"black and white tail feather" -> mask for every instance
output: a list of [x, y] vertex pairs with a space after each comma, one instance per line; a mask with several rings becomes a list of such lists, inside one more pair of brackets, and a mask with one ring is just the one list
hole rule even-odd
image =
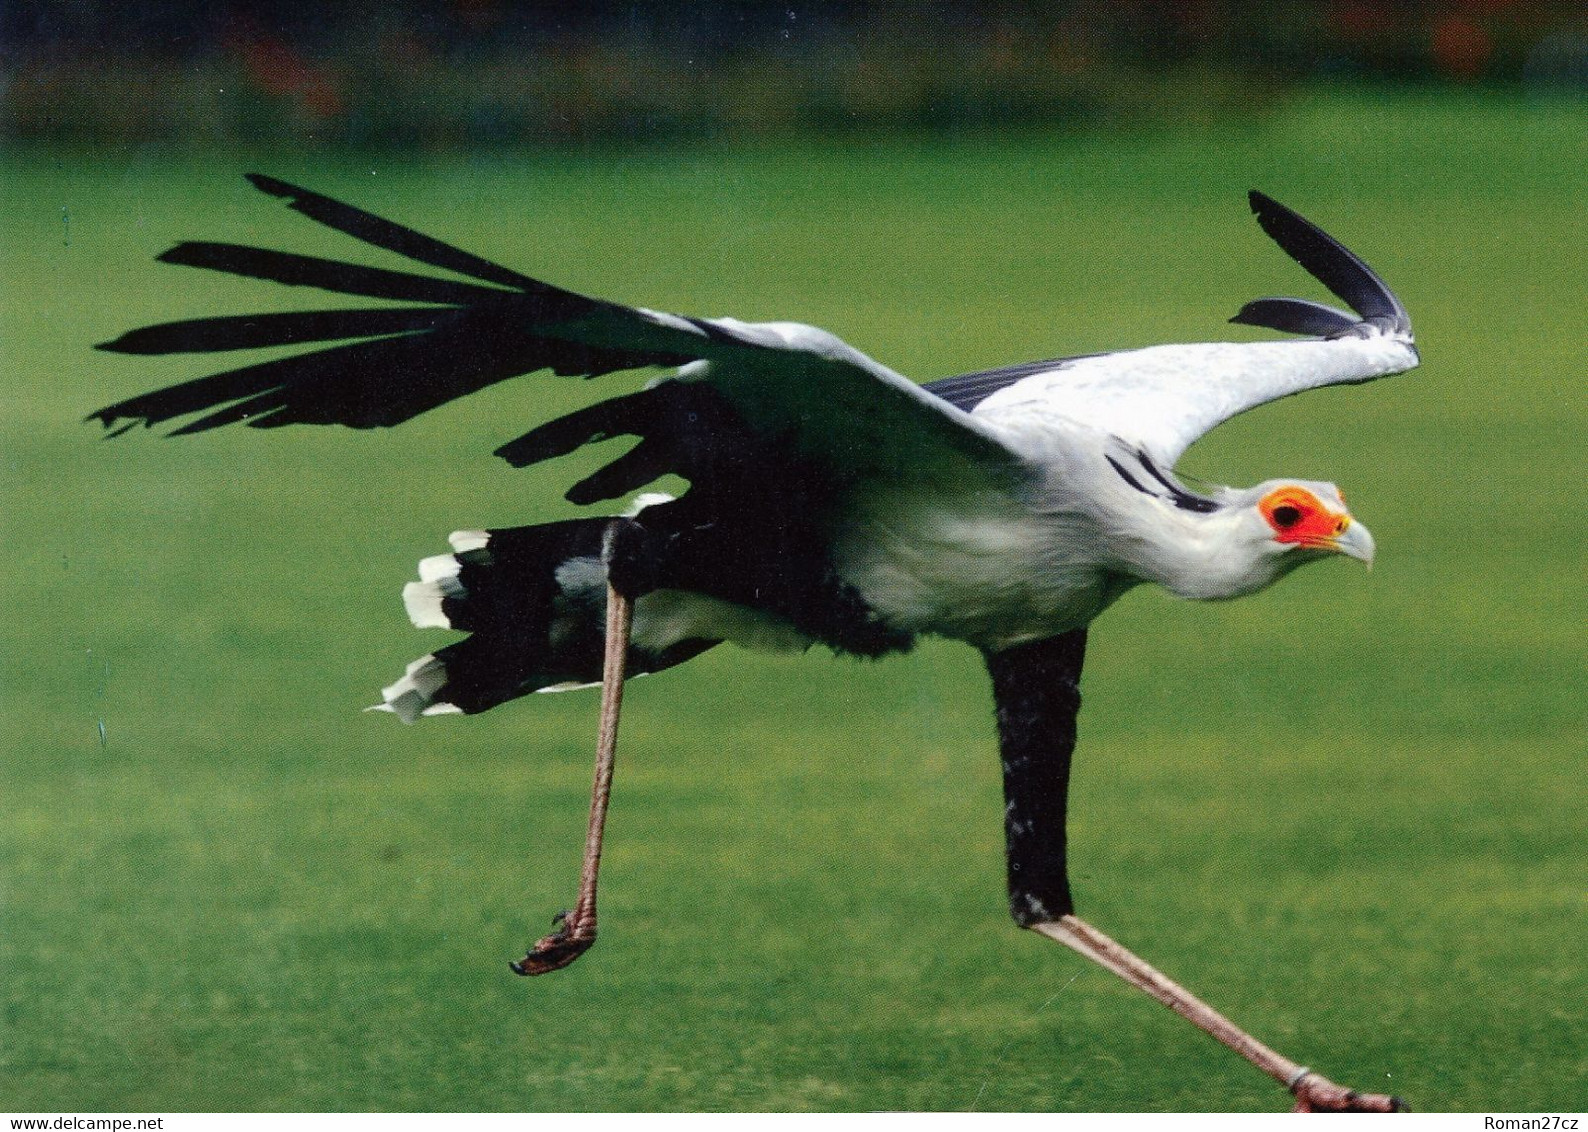
[[[474, 714], [530, 692], [555, 692], [598, 685], [602, 668], [607, 577], [602, 550], [608, 519], [588, 518], [499, 530], [463, 530], [448, 536], [453, 552], [425, 558], [418, 565], [419, 580], [406, 585], [401, 596], [415, 627], [459, 630], [470, 636], [411, 663], [400, 679], [382, 690], [383, 702], [368, 709], [393, 712], [408, 723], [425, 716], [453, 713]], [[718, 616], [709, 599], [677, 592], [661, 592], [641, 597], [627, 660], [628, 674], [641, 675], [673, 667], [715, 645], [735, 628]], [[626, 514], [637, 515], [647, 506], [671, 501], [667, 494], [642, 495]], [[789, 647], [803, 647], [804, 641], [790, 637]]]
[[[616, 304], [562, 290], [343, 203], [272, 178], [250, 174], [250, 182], [309, 218], [367, 244], [461, 277], [451, 279], [224, 243], [182, 243], [159, 257], [165, 262], [404, 305], [184, 320], [130, 331], [101, 349], [130, 354], [211, 353], [305, 344], [307, 352], [234, 368], [117, 402], [90, 414], [114, 434], [190, 416], [172, 436], [241, 423], [255, 428], [334, 423], [359, 428], [390, 426], [501, 380], [540, 370], [583, 378], [646, 367], [680, 367], [679, 375], [550, 421], [497, 449], [514, 466], [532, 464], [617, 435], [637, 436], [639, 443], [566, 493], [578, 505], [625, 497], [669, 473], [691, 483], [683, 500], [647, 507], [638, 521], [653, 530], [655, 578], [636, 606], [630, 672], [659, 671], [727, 639], [783, 650], [821, 643], [870, 657], [909, 647], [913, 632], [885, 622], [836, 567], [830, 552], [835, 516], [878, 483], [919, 493], [1019, 493], [1042, 473], [1029, 427], [1010, 429], [999, 414], [999, 399], [1045, 397], [1064, 414], [1155, 457], [1167, 470], [1194, 439], [1229, 416], [1308, 387], [1373, 379], [1417, 364], [1406, 313], [1389, 289], [1361, 260], [1309, 222], [1258, 192], [1250, 200], [1263, 230], [1356, 313], [1304, 299], [1266, 298], [1247, 304], [1233, 320], [1310, 338], [1308, 342], [1159, 347], [1017, 365], [916, 385], [822, 330], [798, 324], [691, 318]], [[595, 682], [600, 674], [605, 581], [600, 545], [606, 519], [581, 519], [514, 529], [458, 532], [451, 553], [427, 559], [403, 596], [414, 624], [471, 634], [414, 662], [377, 705], [408, 720], [449, 711], [478, 712], [525, 693]]]

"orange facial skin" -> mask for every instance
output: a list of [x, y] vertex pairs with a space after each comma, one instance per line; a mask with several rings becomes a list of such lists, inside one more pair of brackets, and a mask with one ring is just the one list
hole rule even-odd
[[1335, 548], [1335, 540], [1351, 525], [1351, 517], [1345, 512], [1333, 512], [1312, 493], [1299, 487], [1285, 487], [1272, 492], [1260, 501], [1258, 509], [1275, 533], [1275, 540], [1282, 543], [1292, 543], [1308, 548], [1330, 550]]

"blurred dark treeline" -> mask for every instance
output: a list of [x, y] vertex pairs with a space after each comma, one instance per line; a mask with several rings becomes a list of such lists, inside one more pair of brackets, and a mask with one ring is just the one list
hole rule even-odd
[[1462, 2], [1295, 0], [1246, 5], [1226, 0], [1118, 0], [1110, 4], [950, 3], [695, 2], [661, 7], [601, 2], [572, 5], [524, 0], [413, 0], [369, 6], [338, 2], [170, 0], [147, 4], [100, 0], [12, 0], [0, 8], [0, 138], [84, 142], [196, 141], [448, 146], [727, 136], [806, 129], [956, 128], [1025, 122], [1075, 124], [1180, 121], [1256, 111], [1293, 83], [1322, 79], [1478, 83], [1588, 93], [1588, 9], [1581, 0], [1466, 0]]

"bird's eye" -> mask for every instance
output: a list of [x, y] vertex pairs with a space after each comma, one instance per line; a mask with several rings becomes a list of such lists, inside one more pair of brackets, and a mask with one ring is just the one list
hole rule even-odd
[[1272, 516], [1274, 523], [1281, 528], [1289, 528], [1294, 526], [1302, 519], [1302, 513], [1297, 507], [1289, 505], [1282, 505], [1273, 509]]

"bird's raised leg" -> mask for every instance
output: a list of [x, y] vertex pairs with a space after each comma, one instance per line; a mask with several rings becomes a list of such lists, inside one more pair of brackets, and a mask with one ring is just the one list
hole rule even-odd
[[1011, 915], [1022, 926], [1065, 944], [1166, 1005], [1279, 1081], [1296, 1096], [1296, 1111], [1391, 1112], [1405, 1110], [1398, 1097], [1362, 1094], [1335, 1084], [1272, 1050], [1112, 939], [1075, 916], [1067, 878], [1066, 847], [1067, 788], [1080, 702], [1079, 685], [1086, 641], [1085, 630], [1076, 631], [985, 655], [995, 692], [1005, 787], [1008, 883]]
[[[593, 945], [597, 932], [596, 894], [604, 828], [615, 764], [615, 754], [632, 614], [632, 599], [608, 582], [601, 713], [591, 803], [578, 898], [573, 909], [554, 918], [555, 931], [541, 938], [522, 959], [509, 964], [515, 973], [526, 976], [543, 974], [568, 966]], [[608, 529], [603, 554], [610, 567], [622, 519]]]

